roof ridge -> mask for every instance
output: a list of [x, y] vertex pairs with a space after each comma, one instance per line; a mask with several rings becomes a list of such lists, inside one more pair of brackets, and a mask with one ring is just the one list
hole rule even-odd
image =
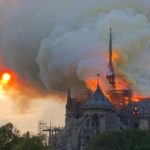
[[89, 99], [85, 105], [85, 108], [97, 108], [112, 109], [113, 111], [114, 107], [113, 105], [104, 94], [101, 89], [99, 85], [97, 85], [97, 87], [95, 91], [91, 97]]

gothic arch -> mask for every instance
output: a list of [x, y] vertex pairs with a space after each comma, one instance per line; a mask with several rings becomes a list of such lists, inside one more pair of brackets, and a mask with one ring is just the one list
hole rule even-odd
[[95, 127], [93, 128], [98, 127], [99, 127], [99, 115], [97, 114], [93, 114], [92, 119], [92, 127]]

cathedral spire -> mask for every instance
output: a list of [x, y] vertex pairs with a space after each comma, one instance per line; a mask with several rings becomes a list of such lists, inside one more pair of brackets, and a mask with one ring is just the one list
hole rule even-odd
[[109, 66], [113, 67], [112, 66], [112, 28], [110, 26], [110, 31], [109, 44]]
[[109, 54], [108, 67], [108, 71], [106, 77], [110, 85], [110, 88], [114, 90], [116, 89], [115, 80], [115, 74], [113, 62], [112, 57], [113, 53], [112, 44], [112, 29], [110, 26], [109, 44]]

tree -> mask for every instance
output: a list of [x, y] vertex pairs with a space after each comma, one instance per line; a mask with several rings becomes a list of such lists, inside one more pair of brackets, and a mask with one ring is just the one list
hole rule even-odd
[[46, 145], [44, 141], [45, 141], [45, 137], [40, 135], [32, 136], [31, 136], [29, 132], [26, 133], [21, 136], [19, 133], [19, 130], [15, 129], [12, 123], [7, 123], [7, 124], [0, 127], [0, 150], [53, 150], [50, 147]]
[[89, 147], [89, 150], [123, 150], [150, 150], [150, 132], [148, 131], [137, 129], [125, 129], [127, 130], [119, 131], [112, 131], [106, 132], [95, 137], [92, 141]]
[[11, 150], [51, 150], [50, 147], [49, 147], [42, 142], [46, 139], [45, 138], [44, 136], [33, 136], [31, 137], [27, 132], [27, 135], [23, 137], [22, 138], [20, 142], [21, 143], [19, 143]]
[[7, 123], [7, 124], [0, 127], [0, 150], [10, 150], [11, 147], [14, 147], [12, 146], [19, 142], [19, 131], [16, 129], [14, 127], [12, 123]]

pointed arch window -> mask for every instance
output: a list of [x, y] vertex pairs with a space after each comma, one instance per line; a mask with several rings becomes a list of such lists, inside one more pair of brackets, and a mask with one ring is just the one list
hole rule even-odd
[[99, 125], [99, 118], [98, 114], [94, 114], [92, 118], [92, 126], [94, 127], [98, 127]]

